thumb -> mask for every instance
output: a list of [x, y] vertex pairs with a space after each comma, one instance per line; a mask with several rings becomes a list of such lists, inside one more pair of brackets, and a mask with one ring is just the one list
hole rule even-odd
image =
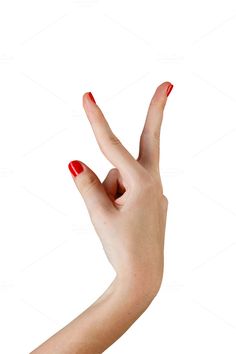
[[85, 164], [79, 161], [76, 160], [69, 162], [68, 167], [73, 177], [75, 184], [82, 196], [88, 210], [90, 217], [95, 212], [105, 211], [110, 209], [114, 207], [97, 175]]

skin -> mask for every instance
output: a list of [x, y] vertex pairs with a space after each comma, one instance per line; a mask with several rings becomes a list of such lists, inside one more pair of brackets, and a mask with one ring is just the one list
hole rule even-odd
[[77, 176], [72, 177], [84, 201], [97, 234], [101, 241], [106, 255], [116, 273], [115, 279], [104, 293], [90, 307], [33, 351], [30, 354], [98, 354], [103, 352], [127, 331], [149, 306], [157, 294], [162, 283], [164, 260], [164, 242], [168, 200], [163, 194], [162, 184], [159, 169], [160, 133], [164, 109], [167, 99], [167, 89], [171, 82], [163, 82], [156, 90], [151, 100], [140, 140], [139, 155], [136, 160], [126, 149], [112, 131], [98, 105], [90, 100], [88, 93], [83, 94], [83, 106], [96, 138], [98, 144], [102, 152], [115, 168], [111, 169], [102, 183], [96, 175], [85, 163], [81, 162], [85, 170]]

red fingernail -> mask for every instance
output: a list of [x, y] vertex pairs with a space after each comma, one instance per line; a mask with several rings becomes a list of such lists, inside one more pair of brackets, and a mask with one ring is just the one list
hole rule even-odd
[[76, 161], [71, 161], [68, 165], [68, 167], [73, 176], [75, 177], [79, 174], [84, 170], [82, 165], [81, 165], [79, 161], [75, 160]]
[[172, 90], [173, 86], [171, 83], [167, 88], [166, 93], [167, 97], [168, 97]]
[[91, 101], [95, 103], [96, 105], [96, 102], [91, 92], [88, 93], [88, 94]]

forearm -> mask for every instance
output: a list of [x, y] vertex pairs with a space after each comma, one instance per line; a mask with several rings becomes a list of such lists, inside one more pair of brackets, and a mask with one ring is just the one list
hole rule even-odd
[[75, 319], [32, 352], [32, 354], [100, 354], [104, 351], [126, 332], [131, 325], [139, 318], [152, 301], [155, 296], [155, 292], [145, 284], [130, 281], [129, 283], [122, 281], [116, 277], [110, 286], [101, 297]]

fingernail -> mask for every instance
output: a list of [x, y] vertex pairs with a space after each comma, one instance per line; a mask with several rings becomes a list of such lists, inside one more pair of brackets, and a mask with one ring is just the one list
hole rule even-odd
[[96, 105], [96, 102], [91, 92], [88, 93], [88, 94], [91, 101], [95, 103]]
[[171, 83], [167, 88], [166, 92], [167, 98], [171, 92], [173, 88], [173, 86]]
[[84, 170], [83, 167], [79, 161], [75, 160], [76, 161], [71, 161], [68, 165], [68, 167], [72, 175], [75, 177], [79, 174]]

